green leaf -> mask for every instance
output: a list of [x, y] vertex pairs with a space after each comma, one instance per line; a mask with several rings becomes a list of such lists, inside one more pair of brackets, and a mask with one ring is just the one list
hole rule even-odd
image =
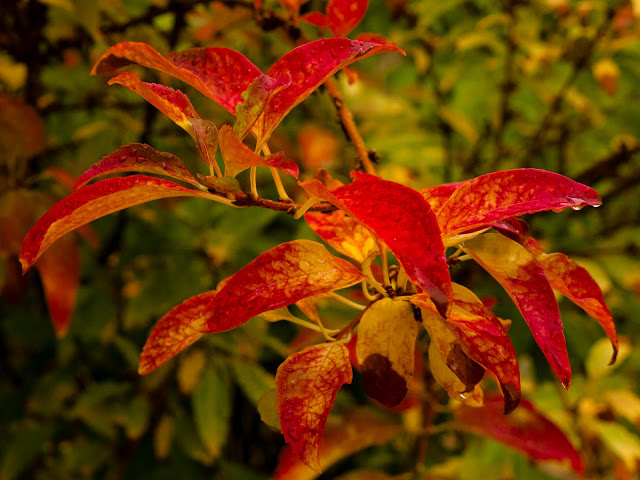
[[235, 381], [245, 395], [253, 404], [257, 405], [262, 396], [268, 391], [275, 388], [274, 376], [270, 374], [258, 364], [241, 358], [235, 358], [232, 363], [232, 367]]
[[44, 425], [31, 425], [19, 431], [11, 440], [8, 447], [5, 451], [0, 464], [0, 480], [9, 480], [15, 478], [23, 472], [29, 465], [42, 451], [47, 442], [51, 440], [55, 432], [54, 427], [46, 424]]

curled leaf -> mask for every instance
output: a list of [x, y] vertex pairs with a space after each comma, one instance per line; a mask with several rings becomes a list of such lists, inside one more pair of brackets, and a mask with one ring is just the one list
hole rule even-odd
[[328, 416], [338, 391], [343, 384], [352, 382], [352, 373], [348, 352], [345, 346], [339, 343], [326, 343], [308, 347], [297, 353], [290, 355], [279, 367], [276, 374], [277, 409], [283, 435], [295, 454], [307, 465], [317, 472], [321, 471], [319, 460], [319, 446]]

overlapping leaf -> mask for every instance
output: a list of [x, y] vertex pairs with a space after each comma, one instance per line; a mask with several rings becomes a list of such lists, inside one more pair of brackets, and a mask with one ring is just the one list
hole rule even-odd
[[418, 332], [418, 323], [415, 318], [411, 302], [383, 298], [372, 304], [364, 313], [358, 327], [358, 337], [356, 345], [356, 356], [362, 375], [364, 389], [368, 395], [388, 407], [393, 407], [400, 403], [406, 394], [413, 374], [415, 343]]
[[314, 25], [329, 28], [335, 37], [340, 37], [348, 35], [360, 22], [366, 11], [368, 4], [368, 0], [330, 0], [327, 5], [325, 14], [318, 12], [311, 12], [302, 16], [299, 21], [305, 21]]
[[101, 217], [120, 210], [156, 199], [180, 196], [202, 197], [216, 200], [220, 198], [205, 192], [201, 192], [186, 188], [167, 180], [137, 175], [121, 178], [110, 178], [81, 188], [63, 199], [46, 212], [32, 228], [25, 238], [20, 256], [23, 272], [27, 270], [48, 247], [59, 238], [81, 226]]
[[438, 212], [438, 221], [444, 235], [450, 235], [488, 225], [509, 217], [551, 209], [558, 210], [570, 207], [576, 209], [586, 206], [597, 206], [602, 203], [596, 191], [559, 174], [536, 169], [516, 169], [486, 174], [461, 184]]
[[299, 173], [299, 169], [295, 162], [286, 158], [282, 152], [265, 157], [253, 152], [250, 148], [243, 144], [239, 137], [237, 136], [229, 125], [224, 125], [219, 131], [219, 143], [221, 151], [226, 168], [225, 174], [233, 177], [244, 170], [250, 167], [267, 166], [279, 169], [292, 176], [297, 179]]
[[148, 374], [162, 365], [199, 339], [203, 334], [191, 327], [191, 323], [202, 313], [204, 309], [216, 295], [216, 291], [210, 291], [195, 296], [188, 299], [172, 309], [159, 320], [148, 337], [141, 353], [138, 370], [139, 375]]
[[338, 391], [343, 384], [352, 382], [352, 372], [348, 352], [345, 346], [339, 343], [327, 343], [308, 347], [290, 356], [279, 366], [276, 376], [277, 408], [283, 435], [295, 454], [307, 465], [318, 472], [322, 471], [319, 461], [319, 446], [328, 416]]
[[565, 434], [527, 400], [523, 399], [518, 409], [509, 416], [501, 415], [502, 401], [499, 396], [485, 397], [485, 406], [481, 408], [472, 408], [464, 406], [456, 410], [456, 417], [461, 427], [482, 435], [487, 436], [507, 445], [525, 454], [535, 461], [546, 460], [568, 461], [573, 469], [578, 473], [582, 473], [584, 469], [583, 462], [579, 453], [568, 440]]
[[105, 156], [86, 171], [79, 177], [74, 186], [75, 191], [97, 177], [109, 174], [134, 171], [139, 172], [144, 172], [168, 176], [195, 186], [201, 186], [186, 168], [179, 158], [167, 152], [160, 152], [145, 144], [128, 144]]
[[260, 313], [294, 303], [303, 298], [327, 293], [334, 290], [350, 286], [365, 278], [361, 272], [348, 262], [331, 255], [322, 244], [306, 240], [295, 240], [277, 246], [263, 253], [231, 277], [207, 307], [198, 321], [198, 328], [203, 332], [218, 332], [233, 329]]
[[487, 270], [503, 287], [515, 303], [529, 327], [535, 339], [551, 366], [567, 389], [571, 380], [571, 373], [559, 309], [552, 289], [543, 269], [532, 254], [519, 244], [499, 234], [483, 234], [463, 243], [462, 249]]
[[196, 48], [177, 53], [173, 53], [165, 57], [145, 43], [133, 42], [123, 42], [112, 47], [102, 55], [93, 68], [92, 74], [112, 76], [121, 68], [131, 64], [136, 64], [161, 71], [173, 76], [189, 84], [233, 114], [237, 105], [243, 101], [242, 94], [257, 76], [261, 74], [260, 70], [239, 52], [221, 47]]

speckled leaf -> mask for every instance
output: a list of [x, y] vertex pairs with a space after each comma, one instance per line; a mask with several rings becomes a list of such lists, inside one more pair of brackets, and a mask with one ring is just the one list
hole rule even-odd
[[173, 53], [165, 57], [147, 44], [138, 42], [123, 42], [112, 47], [102, 55], [93, 68], [92, 74], [112, 76], [121, 68], [131, 64], [136, 64], [161, 71], [173, 76], [189, 84], [233, 114], [237, 105], [243, 101], [241, 95], [256, 77], [261, 74], [260, 70], [240, 53], [223, 47], [196, 48], [177, 53]]
[[319, 461], [319, 446], [328, 416], [338, 391], [344, 383], [351, 383], [352, 373], [348, 352], [344, 345], [336, 342], [310, 346], [297, 353], [290, 355], [279, 367], [276, 374], [277, 409], [283, 435], [295, 454], [307, 465], [318, 472], [322, 471]]
[[136, 171], [169, 176], [196, 186], [201, 186], [187, 169], [179, 158], [167, 152], [159, 152], [147, 144], [134, 144], [124, 146], [104, 157], [96, 163], [79, 177], [74, 186], [75, 191], [97, 177], [109, 174]]
[[404, 53], [395, 45], [353, 41], [347, 39], [334, 37], [335, 38], [321, 39], [300, 46], [292, 50], [279, 59], [267, 72], [268, 76], [278, 79], [291, 78], [290, 86], [280, 91], [272, 97], [262, 112], [254, 127], [254, 131], [259, 145], [263, 144], [287, 113], [306, 98], [328, 78], [342, 68], [354, 62], [375, 54], [394, 51]]
[[464, 406], [454, 411], [460, 427], [491, 438], [509, 446], [523, 453], [534, 461], [554, 460], [564, 462], [568, 461], [575, 472], [582, 474], [584, 467], [579, 452], [575, 449], [566, 436], [559, 428], [540, 412], [526, 399], [522, 400], [519, 408], [510, 415], [502, 415], [502, 400], [498, 395], [485, 398], [485, 406], [481, 408], [472, 408]]
[[491, 224], [509, 217], [551, 209], [558, 210], [570, 207], [577, 209], [586, 206], [597, 206], [602, 203], [597, 191], [558, 174], [536, 169], [514, 169], [486, 174], [464, 183], [458, 187], [438, 213], [438, 221], [444, 235], [450, 235]]
[[500, 283], [515, 303], [529, 327], [537, 343], [564, 386], [568, 388], [571, 380], [571, 372], [559, 310], [555, 296], [543, 269], [533, 255], [518, 243], [499, 234], [484, 234], [465, 242], [461, 247]]
[[204, 309], [215, 296], [217, 291], [210, 291], [195, 296], [188, 299], [172, 309], [159, 320], [151, 332], [143, 348], [140, 358], [138, 370], [139, 375], [145, 375], [153, 371], [184, 350], [200, 338], [202, 333], [192, 328], [190, 323], [202, 313]]
[[292, 161], [286, 158], [282, 152], [265, 157], [253, 152], [250, 148], [243, 144], [239, 137], [235, 134], [229, 125], [223, 125], [219, 131], [219, 139], [221, 151], [226, 168], [225, 175], [235, 177], [237, 174], [250, 167], [263, 166], [273, 167], [281, 170], [297, 179], [299, 172], [298, 166]]
[[371, 251], [378, 249], [373, 237], [367, 229], [351, 217], [347, 216], [345, 212], [341, 210], [337, 210], [328, 214], [316, 213], [308, 213], [304, 217], [310, 227], [326, 242], [342, 254], [362, 263]]
[[195, 135], [196, 145], [201, 158], [210, 168], [211, 174], [216, 162], [216, 155], [218, 147], [218, 130], [214, 123], [210, 121], [197, 118], [191, 118], [190, 121], [193, 127]]
[[28, 233], [23, 243], [20, 259], [24, 273], [48, 247], [59, 238], [77, 228], [105, 215], [136, 205], [161, 198], [184, 196], [200, 197], [212, 199], [221, 198], [214, 195], [189, 189], [167, 180], [137, 175], [120, 178], [110, 178], [84, 187], [74, 192], [60, 201], [44, 214]]
[[366, 394], [388, 407], [393, 407], [400, 403], [405, 396], [414, 371], [414, 360], [415, 343], [419, 328], [410, 302], [383, 298], [372, 304], [364, 313], [358, 327], [358, 337], [356, 345], [356, 354], [362, 375], [363, 384]]
[[420, 192], [431, 207], [433, 212], [437, 215], [442, 206], [446, 203], [454, 192], [463, 182], [458, 183], [446, 184], [419, 190]]
[[350, 286], [364, 279], [364, 275], [347, 261], [333, 256], [320, 244], [306, 240], [295, 240], [277, 246], [263, 253], [231, 277], [212, 302], [208, 305], [198, 323], [200, 330], [204, 332], [218, 332], [233, 329], [260, 313], [294, 303], [303, 298], [322, 294]]
[[601, 289], [586, 269], [580, 266], [563, 254], [559, 253], [542, 254], [537, 257], [553, 289], [561, 293], [580, 307], [599, 323], [611, 341], [614, 351], [611, 362], [615, 362], [619, 346], [614, 322], [611, 314], [605, 302]]

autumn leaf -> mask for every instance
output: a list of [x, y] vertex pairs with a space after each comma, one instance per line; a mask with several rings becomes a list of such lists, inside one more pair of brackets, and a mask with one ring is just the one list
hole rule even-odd
[[610, 364], [615, 363], [619, 346], [614, 322], [611, 314], [606, 304], [600, 287], [587, 271], [565, 255], [560, 253], [547, 254], [543, 253], [537, 257], [550, 283], [552, 288], [568, 298], [581, 308], [601, 325], [611, 342], [614, 350]]
[[487, 396], [484, 401], [485, 406], [481, 408], [474, 408], [463, 406], [455, 411], [457, 421], [461, 428], [492, 438], [523, 453], [533, 460], [538, 461], [545, 460], [568, 461], [573, 470], [582, 475], [584, 468], [583, 463], [579, 453], [569, 441], [564, 433], [539, 411], [526, 399], [522, 400], [519, 408], [510, 415], [501, 415], [502, 399], [498, 396]]
[[360, 22], [366, 11], [368, 4], [368, 0], [330, 0], [326, 8], [326, 14], [324, 15], [318, 12], [311, 12], [302, 16], [300, 20], [313, 24], [317, 26], [328, 27], [335, 37], [342, 37], [348, 35]]
[[532, 254], [519, 244], [512, 240], [499, 234], [484, 234], [462, 243], [461, 248], [475, 260], [500, 283], [515, 303], [547, 360], [567, 389], [571, 380], [571, 372], [559, 310], [555, 296], [543, 269]]
[[109, 48], [96, 63], [91, 73], [106, 76], [112, 76], [123, 67], [132, 64], [136, 64], [161, 71], [173, 76], [192, 86], [234, 115], [236, 105], [243, 102], [242, 94], [256, 77], [261, 74], [260, 70], [239, 52], [222, 47], [196, 48], [164, 56], [147, 44], [138, 42], [124, 42]]
[[299, 168], [294, 162], [286, 158], [282, 152], [265, 157], [253, 152], [250, 148], [243, 144], [239, 137], [237, 136], [229, 125], [223, 125], [219, 131], [219, 142], [221, 151], [226, 168], [225, 175], [234, 177], [241, 172], [249, 167], [266, 166], [279, 169], [292, 176], [297, 179], [299, 172]]
[[321, 471], [319, 460], [319, 446], [328, 416], [338, 391], [343, 384], [352, 382], [352, 372], [348, 352], [344, 345], [336, 342], [310, 346], [297, 353], [290, 355], [279, 367], [276, 374], [277, 408], [283, 435], [295, 454], [307, 465], [317, 472]]
[[585, 206], [599, 206], [601, 201], [597, 191], [558, 174], [536, 169], [514, 169], [486, 174], [461, 184], [438, 212], [438, 222], [444, 235], [451, 235], [491, 224], [510, 217], [547, 210], [560, 210], [568, 207], [579, 209]]
[[145, 144], [133, 144], [124, 146], [104, 157], [81, 175], [75, 183], [73, 189], [77, 190], [95, 178], [109, 174], [136, 171], [168, 176], [201, 188], [199, 183], [185, 167], [179, 158], [167, 152], [160, 152]]
[[446, 184], [421, 189], [420, 192], [431, 207], [432, 211], [437, 215], [442, 207], [449, 199], [455, 191], [463, 182]]
[[156, 199], [180, 196], [200, 197], [221, 201], [227, 200], [211, 194], [186, 188], [167, 180], [137, 175], [120, 178], [110, 178], [84, 187], [74, 192], [60, 201], [45, 213], [31, 229], [24, 240], [20, 257], [24, 273], [49, 246], [59, 238], [81, 226], [101, 217], [120, 210]]
[[143, 348], [140, 358], [138, 370], [139, 375], [145, 375], [155, 370], [199, 339], [203, 334], [191, 327], [191, 323], [203, 312], [205, 308], [216, 295], [216, 291], [210, 291], [195, 296], [188, 299], [172, 309], [159, 320], [151, 332]]
[[203, 332], [218, 332], [233, 329], [260, 313], [294, 303], [303, 298], [322, 294], [350, 286], [364, 279], [364, 275], [350, 263], [332, 255], [320, 244], [306, 240], [295, 240], [277, 246], [263, 253], [231, 277], [207, 307], [198, 321], [198, 328]]
[[367, 394], [387, 407], [393, 407], [400, 403], [407, 393], [409, 384], [413, 375], [415, 343], [418, 332], [418, 323], [415, 318], [411, 302], [382, 298], [374, 303], [364, 312], [358, 327], [358, 339], [356, 345], [356, 356], [362, 375], [364, 389]]

